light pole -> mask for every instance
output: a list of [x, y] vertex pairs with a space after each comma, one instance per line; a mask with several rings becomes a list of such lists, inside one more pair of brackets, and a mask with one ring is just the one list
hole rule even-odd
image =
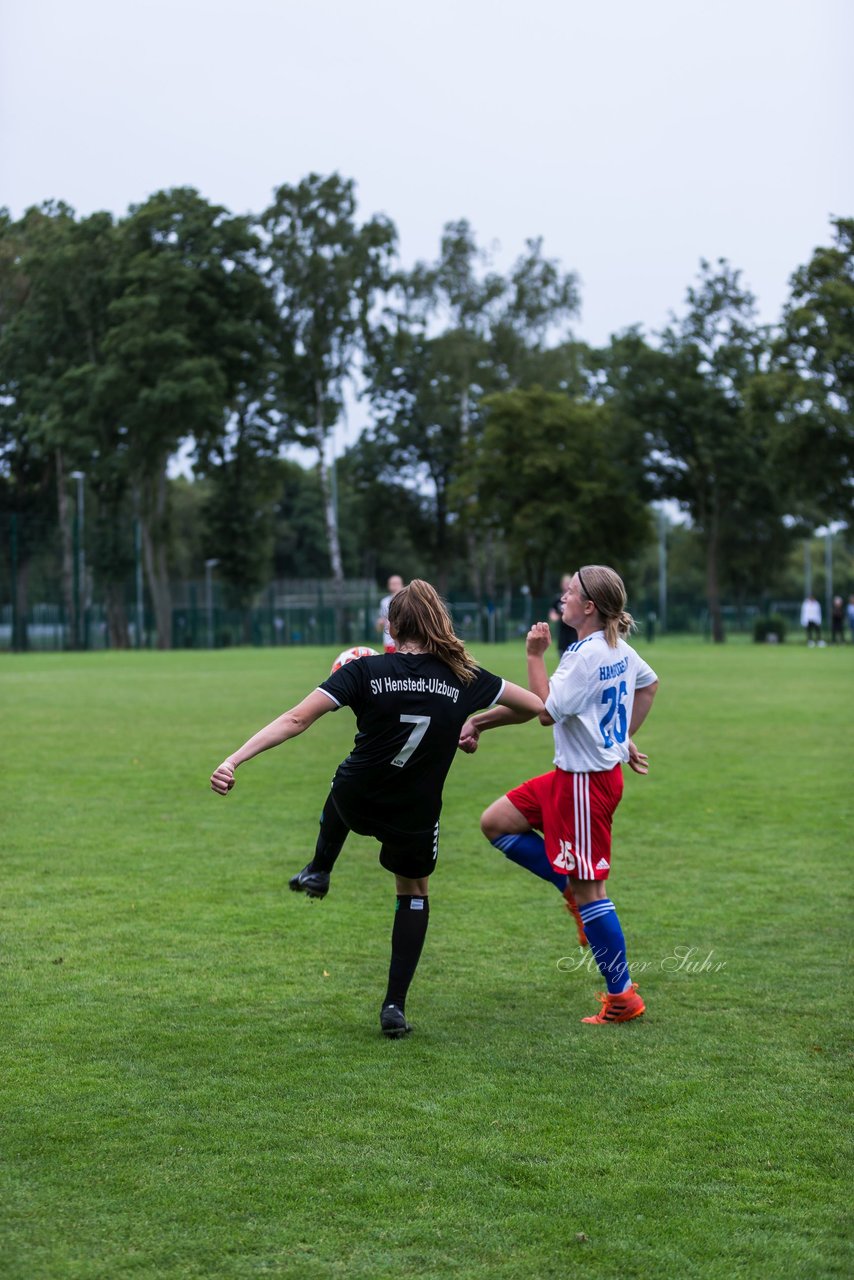
[[136, 613], [136, 628], [137, 648], [142, 648], [144, 643], [144, 608], [143, 585], [141, 524], [140, 519], [136, 518], [134, 522], [135, 583], [136, 599], [135, 605]]
[[215, 558], [211, 558], [205, 560], [206, 580], [206, 601], [208, 644], [208, 648], [214, 648], [213, 611], [212, 571], [219, 563], [219, 559]]
[[659, 548], [658, 563], [659, 573], [658, 591], [659, 601], [659, 625], [662, 632], [666, 631], [667, 609], [667, 518], [665, 510], [662, 506], [659, 510]]
[[804, 545], [804, 597], [808, 598], [812, 596], [812, 557], [811, 538], [806, 538]]
[[828, 523], [825, 533], [825, 592], [826, 626], [830, 630], [832, 626], [833, 580], [833, 525]]
[[83, 649], [85, 634], [84, 619], [86, 587], [85, 582], [84, 514], [84, 493], [83, 484], [86, 474], [79, 470], [71, 472], [71, 478], [77, 481], [77, 553], [75, 565], [75, 607], [77, 627], [77, 643], [79, 648]]

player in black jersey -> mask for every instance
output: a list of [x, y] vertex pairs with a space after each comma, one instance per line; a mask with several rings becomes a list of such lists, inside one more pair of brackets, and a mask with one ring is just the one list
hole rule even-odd
[[217, 768], [211, 778], [212, 790], [224, 795], [233, 787], [236, 768], [257, 754], [300, 734], [325, 713], [348, 705], [356, 714], [357, 732], [352, 752], [338, 768], [324, 806], [314, 857], [290, 882], [291, 889], [322, 899], [328, 891], [332, 869], [350, 831], [375, 837], [381, 844], [379, 862], [395, 876], [397, 893], [388, 986], [379, 1017], [383, 1033], [396, 1039], [412, 1030], [404, 1015], [406, 996], [420, 957], [429, 921], [429, 877], [436, 864], [443, 785], [458, 745], [462, 727], [473, 712], [499, 704], [507, 709], [503, 723], [523, 723], [544, 711], [540, 697], [478, 667], [454, 633], [449, 614], [433, 587], [418, 578], [395, 595], [389, 608], [389, 627], [396, 644], [396, 653], [358, 659], [341, 667], [298, 705], [258, 732]]

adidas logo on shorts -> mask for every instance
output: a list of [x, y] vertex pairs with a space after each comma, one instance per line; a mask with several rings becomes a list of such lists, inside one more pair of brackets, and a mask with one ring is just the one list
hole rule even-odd
[[604, 870], [609, 868], [609, 864], [606, 859], [602, 858], [596, 865], [596, 870]]

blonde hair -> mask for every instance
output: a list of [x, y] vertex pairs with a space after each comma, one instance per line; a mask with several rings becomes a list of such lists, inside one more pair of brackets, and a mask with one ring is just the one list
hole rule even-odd
[[636, 625], [631, 615], [625, 610], [627, 595], [623, 581], [611, 567], [597, 565], [587, 565], [576, 571], [584, 596], [593, 603], [604, 625], [606, 644], [615, 648], [619, 637], [628, 635]]
[[434, 588], [424, 580], [414, 579], [408, 585], [395, 594], [389, 606], [388, 622], [398, 645], [413, 642], [445, 663], [463, 683], [468, 684], [473, 680], [478, 666], [454, 633], [452, 621], [446, 607]]

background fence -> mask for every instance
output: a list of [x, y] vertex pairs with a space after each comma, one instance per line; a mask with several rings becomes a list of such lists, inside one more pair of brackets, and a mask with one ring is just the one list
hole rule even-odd
[[[203, 560], [199, 550], [180, 552], [180, 538], [171, 570], [172, 648], [220, 648], [244, 644], [263, 646], [379, 644], [380, 638], [375, 625], [382, 591], [374, 577], [350, 578], [341, 589], [330, 579], [290, 577], [271, 581], [249, 609], [231, 609], [224, 584], [217, 577], [217, 560]], [[75, 518], [72, 543], [66, 548], [65, 578], [58, 526], [14, 515], [0, 517], [0, 651], [102, 650], [111, 646], [105, 592], [95, 553], [95, 528], [86, 524], [82, 538]], [[639, 572], [628, 603], [646, 643], [662, 632], [709, 635], [710, 621], [700, 573], [672, 574], [666, 583], [666, 611], [661, 611], [661, 563]], [[532, 621], [547, 617], [560, 589], [556, 580], [550, 594], [534, 597], [521, 584], [490, 599], [458, 591], [448, 597], [457, 633], [469, 643], [503, 642], [523, 635]], [[157, 648], [156, 622], [142, 565], [138, 527], [119, 530], [127, 568], [119, 595], [131, 648]], [[790, 633], [798, 629], [801, 598], [773, 599], [768, 591], [759, 599], [724, 602], [724, 626], [729, 633], [751, 632], [758, 617], [781, 614]], [[807, 579], [812, 583], [812, 557], [816, 557], [815, 583], [823, 605], [834, 581], [831, 538], [822, 547], [805, 543]], [[854, 574], [854, 565], [844, 539], [838, 539], [837, 589], [847, 597]]]
[[[229, 609], [222, 604], [219, 592], [214, 588], [208, 602], [202, 583], [182, 584], [174, 596], [179, 602], [172, 609], [174, 648], [199, 649], [227, 647], [244, 644], [257, 646], [342, 645], [367, 644], [378, 648], [382, 639], [375, 626], [381, 591], [372, 583], [350, 583], [338, 608], [333, 582], [299, 584], [300, 590], [271, 588], [259, 604], [248, 610]], [[14, 618], [12, 604], [0, 605], [0, 651], [60, 651], [68, 649], [103, 650], [110, 646], [105, 606], [94, 600], [83, 608], [80, 640], [60, 603], [49, 602], [33, 603], [22, 617]], [[521, 592], [508, 592], [498, 602], [451, 597], [448, 601], [458, 636], [470, 643], [497, 643], [524, 636], [532, 621], [547, 618], [555, 597], [533, 597]], [[789, 634], [799, 630], [800, 601], [774, 601], [767, 603], [726, 604], [723, 609], [726, 630], [732, 633], [751, 632], [756, 619], [771, 613], [782, 615]], [[710, 634], [709, 613], [702, 601], [676, 599], [668, 610], [667, 633]], [[129, 639], [132, 648], [154, 648], [158, 644], [153, 613], [145, 606], [138, 621], [135, 610], [129, 610]], [[638, 625], [638, 639], [650, 643], [665, 630], [650, 603], [629, 601]]]

